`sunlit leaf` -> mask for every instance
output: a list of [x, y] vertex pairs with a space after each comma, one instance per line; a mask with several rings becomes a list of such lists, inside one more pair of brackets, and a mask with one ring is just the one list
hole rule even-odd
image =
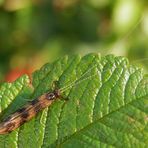
[[67, 90], [62, 93], [62, 96], [68, 98], [67, 101], [60, 99], [53, 103], [50, 107], [45, 109], [30, 121], [26, 123], [18, 129], [7, 135], [0, 135], [0, 148], [20, 148], [24, 147], [27, 148], [72, 147], [70, 148], [77, 147], [118, 147], [146, 147], [148, 143], [148, 76], [143, 74], [142, 70], [137, 67], [129, 65], [127, 59], [122, 57], [116, 57], [112, 55], [102, 57], [97, 54], [90, 54], [84, 57], [78, 56], [67, 56], [57, 60], [53, 63], [44, 65], [41, 69], [33, 73], [31, 81], [27, 75], [20, 78], [15, 82], [10, 84], [6, 83], [0, 87], [0, 118], [3, 119], [20, 107], [28, 101], [34, 99], [39, 96], [48, 91], [52, 91], [54, 81], [58, 81], [58, 87], [61, 88], [71, 85]]

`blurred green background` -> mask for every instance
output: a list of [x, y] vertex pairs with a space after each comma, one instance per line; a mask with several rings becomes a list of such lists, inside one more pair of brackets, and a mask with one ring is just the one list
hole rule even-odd
[[[107, 0], [0, 0], [0, 84], [4, 81], [10, 82], [14, 80], [20, 75], [25, 73], [29, 74], [40, 67], [47, 62], [51, 62], [61, 56], [67, 54], [72, 54], [79, 53], [83, 55], [92, 52], [98, 52], [103, 55], [110, 54], [120, 55], [128, 57], [131, 62], [133, 61], [146, 69], [148, 68], [148, 60], [145, 58], [148, 58], [148, 0], [113, 0], [115, 1]], [[145, 60], [138, 60], [140, 59], [145, 59]]]

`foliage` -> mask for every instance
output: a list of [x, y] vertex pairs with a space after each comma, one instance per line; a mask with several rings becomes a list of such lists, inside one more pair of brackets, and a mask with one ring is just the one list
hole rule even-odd
[[[30, 67], [31, 71], [38, 68], [45, 63], [53, 61], [58, 57], [67, 54], [80, 53], [84, 54], [91, 52], [99, 52], [106, 55], [107, 54], [124, 55], [131, 61], [148, 57], [148, 46], [147, 42], [148, 38], [148, 27], [147, 21], [148, 15], [147, 0], [137, 1], [139, 0], [118, 0], [114, 1], [104, 0], [96, 1], [98, 0], [87, 0], [83, 1], [75, 0], [35, 0], [31, 1], [27, 0], [14, 0], [16, 1], [8, 0], [1, 0], [0, 3], [0, 71], [0, 82], [4, 79], [6, 74], [9, 73], [17, 67], [26, 71], [26, 67]], [[139, 62], [147, 68], [147, 62], [141, 61]]]
[[58, 79], [58, 87], [62, 88], [74, 82], [78, 85], [74, 85], [61, 94], [62, 96], [67, 97], [69, 101], [66, 101], [61, 98], [54, 103], [48, 108], [47, 108], [30, 121], [26, 123], [18, 129], [9, 134], [0, 136], [0, 148], [20, 147], [31, 148], [44, 147], [42, 148], [51, 147], [119, 147], [135, 147], [146, 147], [148, 144], [148, 131], [147, 127], [148, 121], [147, 117], [148, 111], [148, 76], [143, 74], [142, 70], [140, 68], [130, 65], [129, 64], [127, 59], [122, 57], [117, 57], [110, 55], [103, 57], [97, 54], [90, 54], [83, 57], [79, 56], [67, 56], [59, 59], [51, 64], [44, 65], [40, 70], [36, 71], [32, 74], [32, 82], [30, 82], [30, 78], [26, 75], [21, 77], [13, 83], [5, 83], [0, 88], [0, 105], [1, 119], [3, 119], [11, 113], [19, 108], [29, 100], [35, 98], [48, 91], [53, 89], [53, 82]]

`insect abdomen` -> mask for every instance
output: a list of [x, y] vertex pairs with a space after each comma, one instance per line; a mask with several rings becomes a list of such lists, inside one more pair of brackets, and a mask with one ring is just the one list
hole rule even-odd
[[41, 96], [35, 100], [32, 101], [27, 105], [20, 109], [10, 116], [0, 124], [0, 134], [4, 134], [9, 133], [17, 128], [23, 124], [28, 121], [32, 118], [39, 112], [43, 109], [50, 105], [53, 101], [53, 100], [46, 99], [46, 95], [48, 94], [45, 94]]

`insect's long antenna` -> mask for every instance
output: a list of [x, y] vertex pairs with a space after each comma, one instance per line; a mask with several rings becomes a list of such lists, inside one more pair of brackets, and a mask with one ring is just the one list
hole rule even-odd
[[135, 25], [131, 28], [129, 32], [126, 33], [128, 34], [126, 34], [122, 37], [120, 41], [128, 38], [131, 34], [137, 27], [143, 20], [144, 18], [144, 14], [141, 18], [140, 16], [140, 20], [139, 18]]
[[62, 93], [74, 86], [75, 86], [83, 82], [84, 81], [85, 81], [97, 75], [99, 73], [92, 75], [90, 75], [90, 76], [83, 79], [69, 86], [64, 89], [61, 90], [61, 94]]
[[[3, 122], [0, 126], [2, 130], [1, 133], [3, 132], [6, 127], [6, 130], [7, 132], [14, 130], [21, 125], [21, 124], [15, 128], [11, 128], [13, 129], [11, 130], [9, 126], [5, 127], [6, 123], [9, 123], [10, 121], [10, 124], [7, 125], [10, 125], [11, 123], [11, 121], [15, 125], [17, 120], [18, 122], [17, 126], [21, 122], [20, 118], [24, 120], [21, 121], [25, 121], [26, 122], [27, 121], [30, 120], [33, 116], [30, 116], [31, 118], [24, 117], [27, 115], [28, 116], [26, 113], [30, 112], [30, 114], [35, 115], [42, 109], [49, 106], [52, 102], [52, 101], [49, 103], [46, 102], [46, 96], [43, 95], [38, 98], [37, 99], [37, 103], [36, 101], [31, 103], [25, 107], [24, 106], [25, 110], [22, 110], [23, 108], [19, 111], [18, 111], [11, 116], [9, 117], [11, 117], [7, 122], [7, 120]], [[59, 89], [60, 92], [59, 93], [65, 92], [67, 90], [81, 83], [98, 75], [100, 75], [98, 74], [106, 71], [110, 69], [108, 67], [106, 70], [102, 70], [100, 71], [97, 66], [97, 65], [95, 65], [90, 68], [76, 80], [64, 87]], [[129, 36], [137, 27], [142, 21], [144, 17], [143, 15], [137, 22], [126, 34], [117, 41], [117, 44], [124, 40], [128, 38]], [[132, 62], [132, 63], [141, 62], [139, 61], [144, 61], [148, 60], [148, 58], [142, 58], [144, 59], [139, 59]], [[95, 73], [91, 75], [91, 74], [92, 69], [96, 68], [97, 67], [97, 71], [95, 71]], [[85, 76], [89, 73], [90, 73], [90, 75], [89, 76]], [[56, 99], [59, 97], [55, 96], [55, 100]], [[32, 109], [34, 109], [33, 112], [34, 110], [33, 114], [31, 111], [32, 111]], [[22, 118], [28, 119], [28, 120], [25, 120]], [[114, 48], [113, 46], [112, 51]], [[41, 100], [38, 99], [40, 98]], [[17, 119], [18, 117], [18, 121]], [[4, 128], [3, 126], [4, 124]]]
[[[130, 36], [130, 35], [137, 27], [142, 21], [143, 21], [144, 17], [143, 15], [132, 28], [130, 31], [118, 40], [117, 43], [119, 43], [123, 40]], [[66, 89], [76, 84], [77, 81], [79, 80], [88, 73], [94, 68], [97, 66], [94, 66], [91, 68], [78, 79], [64, 87], [59, 90], [63, 92], [64, 91], [66, 90], [64, 89], [68, 90]], [[138, 62], [141, 61], [146, 61], [148, 58], [143, 59], [139, 60], [141, 59], [137, 60], [136, 60], [132, 63], [134, 63], [138, 61]]]
[[[144, 17], [143, 15], [132, 28], [131, 30], [130, 28], [130, 31], [118, 40], [117, 43], [119, 43], [123, 40], [130, 36], [130, 35], [137, 27], [142, 21], [143, 21]], [[88, 73], [94, 68], [96, 67], [96, 65], [92, 67], [87, 71], [85, 72], [87, 73], [85, 73], [78, 79], [64, 87], [59, 90], [62, 91], [66, 89], [67, 88], [71, 87], [72, 86], [84, 76]], [[143, 61], [142, 59], [141, 61]], [[114, 49], [114, 48], [113, 47], [113, 49]], [[140, 61], [140, 60], [139, 59], [139, 61]]]
[[[144, 18], [144, 16], [142, 16], [141, 18], [140, 16], [140, 20], [139, 18], [133, 27], [132, 25], [132, 28], [125, 34], [119, 38], [116, 42], [117, 46], [119, 44], [130, 36], [132, 33], [143, 20]], [[115, 47], [114, 47], [110, 49], [107, 48], [102, 51], [105, 51], [112, 50], [110, 51], [114, 50]]]
[[[86, 75], [87, 72], [88, 74], [89, 71], [95, 67], [96, 67], [98, 66], [94, 66], [94, 67], [88, 70], [88, 71], [84, 74], [77, 80], [71, 83], [65, 87], [61, 88], [60, 91], [61, 93], [64, 92], [72, 87], [77, 85], [83, 82], [84, 81], [89, 79], [97, 75], [99, 71], [97, 71], [97, 73], [93, 75], [91, 75], [81, 80], [80, 79], [85, 75]], [[143, 58], [145, 59], [141, 59], [133, 61], [133, 63], [139, 62], [140, 61], [144, 61], [148, 60], [148, 58]], [[109, 70], [109, 68], [103, 71], [104, 72], [106, 71]], [[78, 81], [79, 80], [81, 81]]]
[[87, 74], [90, 72], [92, 72], [90, 71], [98, 66], [96, 65], [93, 66], [89, 69], [81, 76], [79, 77], [81, 78], [79, 78], [66, 86], [58, 90], [60, 90], [61, 91], [67, 88], [68, 87], [69, 87], [74, 84], [82, 78]]

